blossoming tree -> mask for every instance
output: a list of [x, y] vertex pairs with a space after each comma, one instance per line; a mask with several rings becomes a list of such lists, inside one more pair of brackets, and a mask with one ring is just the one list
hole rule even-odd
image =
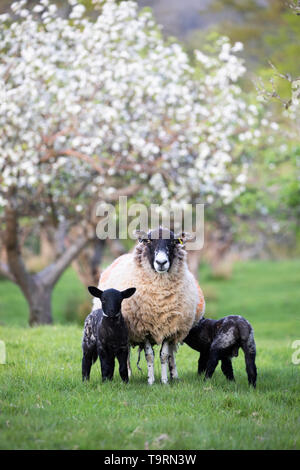
[[[31, 9], [26, 8], [26, 0], [12, 3], [13, 17], [8, 14], [0, 16], [0, 200], [2, 227], [1, 237], [6, 260], [0, 264], [1, 273], [19, 285], [29, 304], [31, 324], [51, 322], [51, 294], [53, 287], [65, 269], [95, 235], [94, 206], [98, 200], [114, 201], [120, 195], [134, 196], [139, 192], [144, 200], [168, 201], [172, 203], [213, 201], [216, 197], [228, 204], [243, 191], [246, 178], [246, 166], [243, 161], [243, 148], [259, 139], [256, 106], [247, 104], [237, 83], [245, 70], [243, 63], [235, 54], [242, 46], [238, 43], [233, 46], [223, 37], [217, 43], [218, 54], [208, 56], [199, 51], [195, 51], [195, 66], [191, 65], [187, 55], [179, 44], [164, 40], [149, 11], [138, 13], [136, 3], [129, 1], [119, 3], [109, 0], [99, 7], [99, 14], [94, 21], [84, 14], [84, 6], [73, 0], [68, 0], [72, 8], [68, 18], [60, 18], [55, 5], [41, 0]], [[24, 224], [38, 224], [58, 229], [63, 222], [69, 245], [57, 252], [54, 262], [36, 274], [29, 274], [22, 255], [21, 236]]]

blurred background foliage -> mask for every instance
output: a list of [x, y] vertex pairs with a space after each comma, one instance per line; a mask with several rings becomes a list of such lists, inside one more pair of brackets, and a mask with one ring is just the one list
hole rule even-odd
[[[202, 47], [210, 33], [216, 33], [229, 37], [232, 43], [239, 41], [245, 45], [242, 55], [247, 62], [247, 68], [250, 75], [263, 73], [268, 78], [272, 75], [268, 62], [273, 62], [282, 73], [288, 72], [292, 75], [299, 75], [299, 63], [295, 59], [299, 53], [300, 34], [299, 19], [296, 15], [292, 14], [286, 0], [204, 0], [200, 2], [196, 0], [187, 0], [183, 2], [179, 0], [136, 0], [140, 8], [150, 7], [153, 11], [156, 20], [162, 27], [163, 33], [166, 37], [173, 36], [181, 41], [190, 52], [194, 49]], [[66, 16], [71, 9], [66, 0], [53, 1], [59, 6], [61, 14]], [[78, 0], [84, 5], [90, 15], [96, 15], [92, 0]], [[0, 0], [0, 13], [7, 11], [14, 0]], [[281, 83], [283, 91], [286, 87], [286, 83]], [[27, 3], [34, 5], [34, 0]]]
[[[204, 267], [209, 265], [210, 276], [220, 279], [227, 279], [231, 276], [232, 264], [236, 259], [267, 258], [276, 259], [300, 256], [300, 201], [299, 174], [300, 160], [299, 117], [291, 118], [279, 101], [266, 100], [264, 104], [268, 111], [268, 119], [260, 130], [264, 137], [255, 152], [249, 147], [250, 158], [249, 177], [245, 192], [231, 205], [224, 206], [221, 200], [205, 207], [205, 248], [200, 257]], [[285, 0], [184, 0], [137, 0], [139, 8], [152, 8], [157, 23], [162, 25], [162, 35], [179, 39], [191, 58], [195, 48], [210, 54], [217, 37], [227, 36], [232, 43], [241, 42], [245, 47], [240, 54], [244, 59], [247, 72], [241, 80], [241, 85], [250, 102], [256, 102], [258, 95], [255, 85], [260, 79], [271, 93], [270, 79], [274, 79], [274, 85], [282, 99], [289, 99], [291, 92], [290, 82], [275, 75], [271, 62], [281, 74], [288, 74], [294, 78], [300, 76], [300, 18], [293, 13]], [[33, 272], [38, 272], [46, 263], [49, 253], [39, 233], [30, 233], [23, 248], [27, 251], [28, 268]], [[82, 294], [74, 297], [70, 290], [63, 309], [66, 321], [83, 320], [91, 300]], [[118, 246], [104, 245], [100, 266], [105, 266], [115, 257], [133, 247], [134, 241], [124, 240]], [[56, 1], [61, 15], [67, 16], [70, 8], [66, 0]], [[79, 259], [73, 266], [83, 281], [87, 271], [80, 272], [85, 260]], [[92, 0], [81, 0], [87, 10], [88, 15], [96, 15]], [[0, 13], [7, 11], [12, 1], [1, 0]], [[26, 227], [25, 217], [21, 226]], [[238, 154], [239, 149], [237, 145], [234, 150]], [[138, 193], [133, 201], [140, 199]], [[212, 288], [211, 297], [215, 295]]]
[[[292, 13], [286, 0], [191, 0], [136, 0], [140, 8], [151, 8], [164, 36], [179, 39], [191, 57], [195, 48], [207, 53], [211, 52], [216, 40], [219, 36], [227, 36], [232, 43], [242, 42], [244, 47], [240, 55], [244, 58], [247, 71], [241, 79], [243, 88], [249, 96], [249, 101], [255, 101], [257, 97], [255, 85], [259, 80], [263, 81], [267, 89], [271, 90], [269, 80], [273, 79], [280, 96], [288, 99], [291, 92], [290, 83], [277, 76], [270, 66], [270, 61], [281, 74], [288, 74], [292, 77], [300, 76], [299, 56], [300, 42], [300, 18]], [[299, 123], [295, 122], [296, 133], [289, 134], [290, 127], [294, 125], [286, 116], [279, 102], [270, 100], [266, 105], [270, 110], [270, 120], [276, 120], [280, 126], [268, 136], [269, 122], [263, 130], [267, 136], [264, 147], [259, 149], [259, 155], [253, 155], [253, 165], [250, 171], [251, 175], [248, 182], [247, 191], [243, 193], [234, 207], [223, 208], [224, 216], [239, 219], [233, 230], [235, 239], [240, 238], [253, 244], [256, 236], [250, 232], [257, 230], [257, 225], [272, 235], [272, 244], [279, 239], [283, 251], [282, 236], [286, 242], [287, 254], [294, 250], [298, 253], [300, 197], [299, 182], [299, 160], [300, 148], [299, 139], [295, 138]], [[67, 16], [71, 8], [66, 0], [56, 0], [61, 15]], [[89, 15], [96, 16], [95, 7], [92, 0], [79, 0], [86, 8]], [[218, 211], [216, 206], [206, 208], [206, 215], [209, 220], [214, 220]], [[0, 0], [0, 13], [7, 11], [13, 0]], [[33, 237], [30, 242], [36, 248], [38, 243]], [[36, 2], [30, 0], [28, 3], [34, 5]]]

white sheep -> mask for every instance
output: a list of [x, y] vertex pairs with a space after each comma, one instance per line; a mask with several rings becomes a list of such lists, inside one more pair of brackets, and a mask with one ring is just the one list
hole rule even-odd
[[[192, 327], [204, 314], [205, 303], [203, 294], [196, 280], [187, 267], [185, 244], [187, 240], [187, 235], [175, 236], [173, 232], [160, 227], [147, 233], [138, 232], [138, 243], [132, 253], [123, 255], [116, 259], [102, 274], [99, 281], [98, 288], [104, 290], [111, 288], [123, 290], [133, 286], [137, 288], [134, 296], [123, 301], [122, 310], [129, 332], [130, 345], [138, 345], [144, 347], [148, 370], [148, 383], [152, 384], [154, 380], [154, 352], [152, 346], [156, 344], [161, 344], [160, 356], [161, 364], [161, 383], [168, 383], [167, 369], [169, 365], [171, 380], [178, 377], [175, 360], [176, 344], [182, 342]], [[99, 299], [94, 299], [93, 311], [102, 307]]]

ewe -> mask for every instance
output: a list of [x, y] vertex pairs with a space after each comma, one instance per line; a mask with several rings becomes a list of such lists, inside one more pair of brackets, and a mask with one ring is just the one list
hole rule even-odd
[[[112, 288], [122, 290], [132, 286], [136, 287], [136, 294], [131, 298], [124, 300], [122, 311], [128, 328], [130, 344], [134, 346], [138, 345], [144, 348], [148, 369], [148, 383], [152, 384], [154, 380], [154, 352], [152, 346], [156, 344], [161, 344], [160, 356], [161, 364], [161, 380], [163, 384], [168, 382], [167, 368], [169, 364], [171, 380], [178, 377], [175, 360], [176, 345], [184, 339], [193, 325], [200, 319], [204, 312], [205, 304], [203, 294], [194, 277], [187, 267], [185, 244], [187, 237], [184, 233], [179, 237], [167, 229], [159, 228], [146, 233], [138, 232], [138, 243], [133, 252], [119, 257], [103, 272], [100, 278], [98, 288], [102, 290]], [[101, 308], [100, 299], [94, 299], [93, 311]]]

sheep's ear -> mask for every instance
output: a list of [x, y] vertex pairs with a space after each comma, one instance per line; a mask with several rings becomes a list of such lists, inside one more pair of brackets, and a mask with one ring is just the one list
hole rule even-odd
[[132, 287], [134, 288], [129, 288], [121, 292], [123, 299], [131, 297], [135, 292], [136, 290], [136, 288]]
[[176, 234], [174, 237], [176, 243], [183, 245], [185, 245], [187, 241], [190, 241], [194, 239], [195, 237], [187, 232], [183, 232], [179, 234]]
[[139, 230], [135, 230], [133, 233], [134, 237], [137, 238], [140, 243], [143, 240], [148, 238], [148, 236], [146, 232]]
[[93, 296], [101, 299], [103, 292], [104, 291], [102, 291], [96, 287], [93, 286], [89, 286], [88, 289], [91, 295], [93, 295]]

